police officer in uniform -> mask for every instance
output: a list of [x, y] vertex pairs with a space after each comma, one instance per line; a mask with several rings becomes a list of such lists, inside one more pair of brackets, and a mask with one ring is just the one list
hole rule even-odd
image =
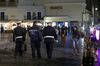
[[56, 39], [57, 41], [57, 36], [55, 28], [52, 27], [52, 23], [50, 22], [47, 23], [48, 26], [46, 27], [44, 27], [43, 32], [44, 41], [46, 45], [47, 54], [47, 58], [50, 59], [52, 58], [53, 46], [53, 45], [55, 41]]
[[23, 40], [24, 32], [25, 32], [21, 26], [21, 23], [19, 22], [18, 21], [17, 26], [18, 27], [14, 28], [13, 33], [13, 41], [14, 41], [16, 45], [15, 46], [15, 55], [14, 53], [15, 59], [18, 54], [20, 55], [18, 56], [22, 56], [22, 52]]
[[37, 52], [38, 59], [41, 59], [40, 44], [40, 43], [42, 40], [42, 34], [39, 28], [39, 26], [37, 26], [37, 21], [34, 21], [33, 24], [34, 25], [30, 28], [29, 33], [31, 45], [32, 53], [32, 57], [34, 60], [35, 56], [36, 58], [35, 51], [36, 48]]

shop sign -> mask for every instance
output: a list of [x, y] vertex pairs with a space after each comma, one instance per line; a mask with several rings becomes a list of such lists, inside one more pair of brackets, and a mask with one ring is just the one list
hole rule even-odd
[[63, 7], [61, 6], [51, 6], [50, 9], [63, 9]]

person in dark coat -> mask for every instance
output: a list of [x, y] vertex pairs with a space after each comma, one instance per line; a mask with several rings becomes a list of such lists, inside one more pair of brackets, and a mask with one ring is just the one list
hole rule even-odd
[[46, 24], [48, 24], [48, 26], [46, 27], [44, 27], [43, 32], [44, 41], [46, 45], [47, 54], [47, 58], [50, 59], [52, 58], [53, 48], [53, 46], [56, 39], [57, 41], [57, 36], [55, 28], [52, 27], [52, 23], [50, 22]]
[[24, 36], [23, 38], [24, 34], [24, 31], [22, 27], [21, 26], [21, 22], [20, 24], [18, 21], [17, 26], [18, 27], [14, 28], [13, 33], [13, 41], [16, 43], [15, 48], [15, 55], [14, 53], [15, 59], [18, 54], [20, 55], [18, 56], [22, 56], [22, 52], [23, 40]]
[[72, 32], [73, 45], [74, 50], [73, 48], [74, 52], [74, 55], [79, 55], [79, 48], [78, 43], [80, 36], [80, 34], [77, 26], [74, 26], [72, 30], [73, 34]]
[[36, 58], [35, 51], [36, 48], [37, 52], [38, 59], [41, 59], [40, 44], [40, 43], [42, 40], [42, 34], [38, 26], [37, 27], [37, 22], [35, 20], [33, 23], [33, 26], [30, 28], [29, 33], [31, 45], [32, 53], [32, 57], [34, 60], [35, 56]]
[[61, 35], [62, 47], [66, 47], [66, 38], [67, 32], [67, 28], [63, 25], [61, 28]]
[[2, 24], [1, 25], [1, 33], [5, 32], [4, 31], [4, 28]]

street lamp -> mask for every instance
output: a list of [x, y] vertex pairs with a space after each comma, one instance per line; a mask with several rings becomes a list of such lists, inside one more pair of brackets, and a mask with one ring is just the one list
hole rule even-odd
[[98, 8], [94, 6], [96, 6], [95, 2], [96, 4], [95, 0], [91, 0], [92, 8], [92, 14], [93, 18], [92, 23], [94, 26], [96, 19], [96, 12], [98, 9]]
[[99, 8], [95, 8], [95, 11], [99, 10], [97, 9]]
[[94, 25], [95, 21], [95, 9], [98, 9], [96, 8], [95, 7], [95, 1], [93, 0], [91, 0], [92, 6], [92, 17], [93, 15], [92, 25]]

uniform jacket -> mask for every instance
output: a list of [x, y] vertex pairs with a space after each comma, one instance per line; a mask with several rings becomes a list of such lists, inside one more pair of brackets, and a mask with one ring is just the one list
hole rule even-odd
[[51, 27], [52, 26], [48, 26], [44, 28], [43, 31], [43, 37], [48, 36], [54, 36], [54, 39], [57, 40], [57, 36], [55, 28]]
[[16, 26], [18, 27], [14, 28], [13, 33], [13, 41], [15, 41], [16, 37], [21, 36], [22, 36], [22, 39], [24, 39], [25, 32], [23, 28], [20, 26]]
[[[37, 41], [42, 41], [42, 34], [38, 26], [34, 25], [34, 26], [30, 28], [29, 32], [29, 36], [30, 36], [32, 42]], [[33, 32], [37, 34], [35, 35], [34, 37], [31, 33]]]

